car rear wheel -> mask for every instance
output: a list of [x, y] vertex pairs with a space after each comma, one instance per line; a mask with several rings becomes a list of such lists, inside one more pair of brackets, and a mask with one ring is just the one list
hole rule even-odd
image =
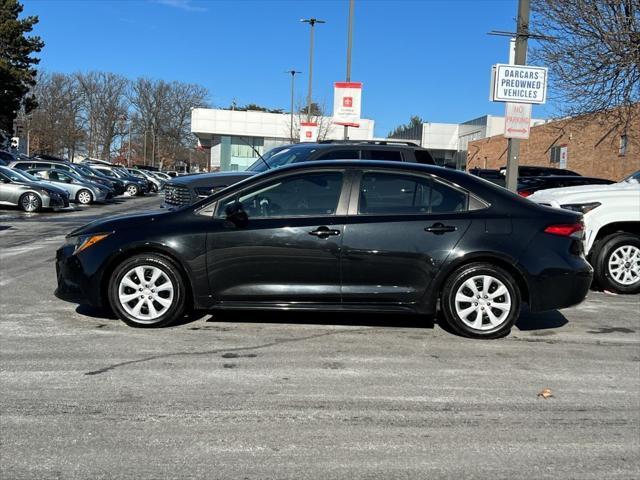
[[130, 196], [135, 196], [138, 194], [139, 190], [137, 186], [133, 184], [129, 184], [126, 189], [126, 193]]
[[84, 205], [86, 205], [90, 204], [93, 200], [93, 196], [89, 190], [83, 189], [76, 194], [76, 199], [77, 203]]
[[39, 196], [32, 192], [28, 192], [21, 196], [19, 203], [20, 208], [24, 211], [29, 213], [38, 212], [42, 207], [42, 202]]
[[595, 257], [594, 266], [596, 280], [600, 288], [622, 294], [634, 294], [640, 292], [640, 236], [628, 233], [618, 233], [604, 239]]
[[455, 271], [446, 281], [442, 293], [442, 306], [446, 321], [454, 331], [462, 335], [475, 338], [497, 338], [508, 334], [520, 312], [520, 293], [514, 278], [505, 270], [487, 263], [474, 263], [462, 267]]
[[186, 291], [182, 277], [178, 269], [173, 262], [164, 256], [153, 254], [141, 254], [129, 258], [116, 267], [110, 281], [108, 293], [110, 305], [116, 314], [129, 326], [146, 328], [161, 327], [166, 326], [174, 322], [184, 314], [185, 308]]

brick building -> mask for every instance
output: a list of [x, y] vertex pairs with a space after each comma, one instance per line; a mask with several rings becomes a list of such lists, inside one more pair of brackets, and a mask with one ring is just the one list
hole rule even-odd
[[[633, 109], [632, 120], [626, 128], [620, 126], [614, 114], [596, 114], [558, 120], [532, 127], [529, 139], [521, 141], [519, 165], [551, 166], [573, 170], [583, 175], [618, 180], [640, 169], [640, 104], [636, 104]], [[476, 168], [500, 168], [507, 164], [507, 141], [501, 134], [487, 138], [469, 142], [467, 154], [467, 169]]]

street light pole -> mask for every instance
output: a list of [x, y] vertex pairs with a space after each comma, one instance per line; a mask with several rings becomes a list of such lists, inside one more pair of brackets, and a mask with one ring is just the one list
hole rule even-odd
[[[346, 82], [351, 82], [351, 63], [352, 41], [353, 26], [354, 6], [354, 0], [350, 0], [349, 5], [348, 33], [347, 57], [346, 76]], [[348, 127], [346, 124], [344, 127], [344, 140], [348, 140]]]
[[310, 24], [310, 47], [309, 70], [308, 95], [307, 100], [307, 114], [309, 118], [311, 114], [312, 92], [313, 65], [314, 34], [314, 28], [316, 23], [318, 24], [327, 23], [323, 20], [313, 18], [308, 19], [300, 19], [301, 22]]
[[290, 109], [291, 107], [290, 114], [290, 140], [293, 144], [294, 139], [293, 138], [293, 129], [294, 121], [293, 123], [294, 115], [294, 83], [295, 75], [303, 72], [292, 70], [284, 72], [291, 75], [291, 104]]
[[[530, 0], [519, 0], [518, 9], [514, 62], [515, 65], [525, 65], [526, 61], [529, 32], [530, 4]], [[520, 139], [509, 138], [508, 143], [508, 150], [506, 174], [506, 188], [513, 192], [517, 192], [518, 170], [520, 147]]]

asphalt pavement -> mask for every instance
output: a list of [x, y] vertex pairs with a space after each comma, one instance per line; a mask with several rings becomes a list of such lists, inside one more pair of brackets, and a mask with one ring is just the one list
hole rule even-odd
[[[14, 210], [0, 210], [0, 479], [157, 479], [170, 478], [289, 479], [566, 478], [587, 479], [640, 478], [640, 296], [617, 296], [592, 291], [583, 304], [569, 309], [538, 314], [524, 312], [509, 337], [491, 341], [468, 340], [449, 333], [431, 319], [412, 316], [337, 314], [233, 312], [195, 315], [180, 325], [158, 330], [131, 329], [108, 314], [55, 299], [54, 253], [68, 231], [101, 216], [158, 208], [160, 197], [125, 198], [106, 206], [93, 206], [68, 212], [27, 215]], [[551, 389], [551, 398], [537, 396], [545, 388]]]

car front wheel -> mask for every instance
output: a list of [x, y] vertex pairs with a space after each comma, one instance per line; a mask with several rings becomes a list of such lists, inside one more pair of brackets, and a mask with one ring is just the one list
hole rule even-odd
[[137, 195], [139, 191], [138, 187], [135, 185], [131, 184], [127, 186], [126, 191], [127, 194], [132, 197]]
[[181, 275], [175, 264], [164, 256], [153, 254], [140, 254], [126, 260], [117, 266], [111, 277], [108, 293], [110, 305], [116, 314], [129, 326], [147, 328], [167, 326], [179, 319], [184, 313], [186, 305], [186, 295], [185, 286]]
[[32, 192], [25, 193], [20, 199], [19, 205], [22, 210], [29, 213], [38, 212], [42, 207], [42, 201], [38, 195]]
[[514, 279], [507, 271], [485, 262], [466, 265], [459, 268], [446, 280], [442, 293], [442, 307], [446, 321], [454, 331], [462, 335], [474, 338], [497, 338], [508, 334], [520, 312], [520, 292]]
[[90, 191], [85, 189], [79, 190], [76, 196], [76, 200], [79, 204], [83, 205], [87, 205], [91, 203], [93, 201], [93, 197]]
[[595, 257], [594, 266], [596, 280], [600, 288], [622, 294], [634, 294], [640, 292], [640, 236], [629, 233], [618, 233], [604, 239]]

